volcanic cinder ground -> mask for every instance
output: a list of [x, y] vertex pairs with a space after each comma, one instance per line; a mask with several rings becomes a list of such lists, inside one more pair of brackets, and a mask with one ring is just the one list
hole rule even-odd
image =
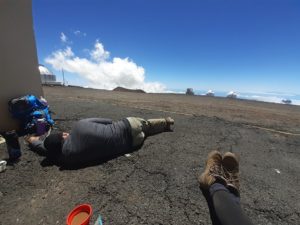
[[[44, 92], [52, 110], [56, 113], [54, 117], [56, 130], [70, 130], [72, 123], [80, 119], [90, 117], [104, 117], [116, 120], [128, 116], [151, 118], [171, 116], [175, 119], [174, 132], [163, 133], [146, 139], [143, 147], [127, 156], [120, 156], [97, 165], [74, 170], [67, 170], [46, 163], [43, 157], [32, 152], [22, 143], [23, 156], [17, 164], [9, 165], [6, 171], [0, 174], [0, 225], [21, 224], [65, 224], [66, 215], [76, 204], [87, 203], [92, 205], [94, 212], [91, 225], [100, 213], [105, 224], [176, 224], [180, 225], [199, 224], [211, 224], [207, 204], [198, 186], [197, 177], [203, 170], [207, 154], [216, 148], [222, 152], [231, 151], [240, 155], [241, 187], [241, 205], [245, 212], [252, 220], [254, 224], [270, 225], [300, 224], [300, 106], [295, 106], [211, 97], [168, 94], [151, 94], [129, 93], [65, 87], [44, 87]], [[8, 157], [3, 143], [0, 147], [0, 159]]]

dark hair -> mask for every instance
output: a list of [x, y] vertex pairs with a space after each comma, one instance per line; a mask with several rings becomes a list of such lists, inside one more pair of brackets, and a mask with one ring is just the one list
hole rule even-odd
[[53, 157], [57, 156], [62, 152], [63, 140], [63, 133], [61, 132], [57, 133], [51, 134], [44, 140], [44, 146], [46, 149], [47, 150], [46, 155], [48, 157]]

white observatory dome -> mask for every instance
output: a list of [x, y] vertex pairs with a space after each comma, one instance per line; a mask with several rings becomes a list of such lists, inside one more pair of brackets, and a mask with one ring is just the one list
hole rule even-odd
[[41, 79], [42, 84], [45, 85], [61, 85], [61, 82], [57, 82], [56, 79], [56, 75], [53, 74], [48, 68], [43, 65], [39, 64], [38, 68], [40, 73]]
[[47, 68], [43, 65], [39, 64], [41, 65], [38, 66], [40, 74], [43, 75], [52, 75], [54, 74], [50, 72], [48, 68]]

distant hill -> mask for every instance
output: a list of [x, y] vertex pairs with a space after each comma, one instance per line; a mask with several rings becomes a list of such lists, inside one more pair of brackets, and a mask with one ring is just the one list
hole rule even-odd
[[113, 91], [127, 92], [142, 93], [147, 93], [143, 90], [139, 89], [129, 89], [121, 87], [115, 87], [117, 88], [113, 89]]

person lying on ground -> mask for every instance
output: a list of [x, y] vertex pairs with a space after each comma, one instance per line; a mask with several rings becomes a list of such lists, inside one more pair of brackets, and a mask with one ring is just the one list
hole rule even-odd
[[250, 219], [246, 216], [242, 210], [240, 205], [239, 178], [239, 162], [237, 156], [233, 153], [227, 152], [222, 156], [220, 152], [216, 151], [212, 151], [208, 156], [206, 163], [206, 167], [204, 172], [200, 175], [199, 179], [200, 187], [209, 207], [210, 215], [213, 225], [251, 225], [253, 224]]
[[50, 134], [43, 142], [39, 137], [33, 136], [26, 138], [30, 148], [40, 154], [44, 155], [48, 158], [57, 162], [63, 165], [77, 165], [84, 164], [111, 157], [117, 155], [124, 154], [141, 147], [146, 137], [166, 131], [171, 131], [171, 127], [174, 123], [173, 119], [169, 117], [165, 118], [144, 120], [145, 119], [134, 117], [130, 117], [114, 122], [110, 119], [100, 118], [91, 118], [83, 119], [75, 123], [72, 128], [70, 133], [62, 132]]

